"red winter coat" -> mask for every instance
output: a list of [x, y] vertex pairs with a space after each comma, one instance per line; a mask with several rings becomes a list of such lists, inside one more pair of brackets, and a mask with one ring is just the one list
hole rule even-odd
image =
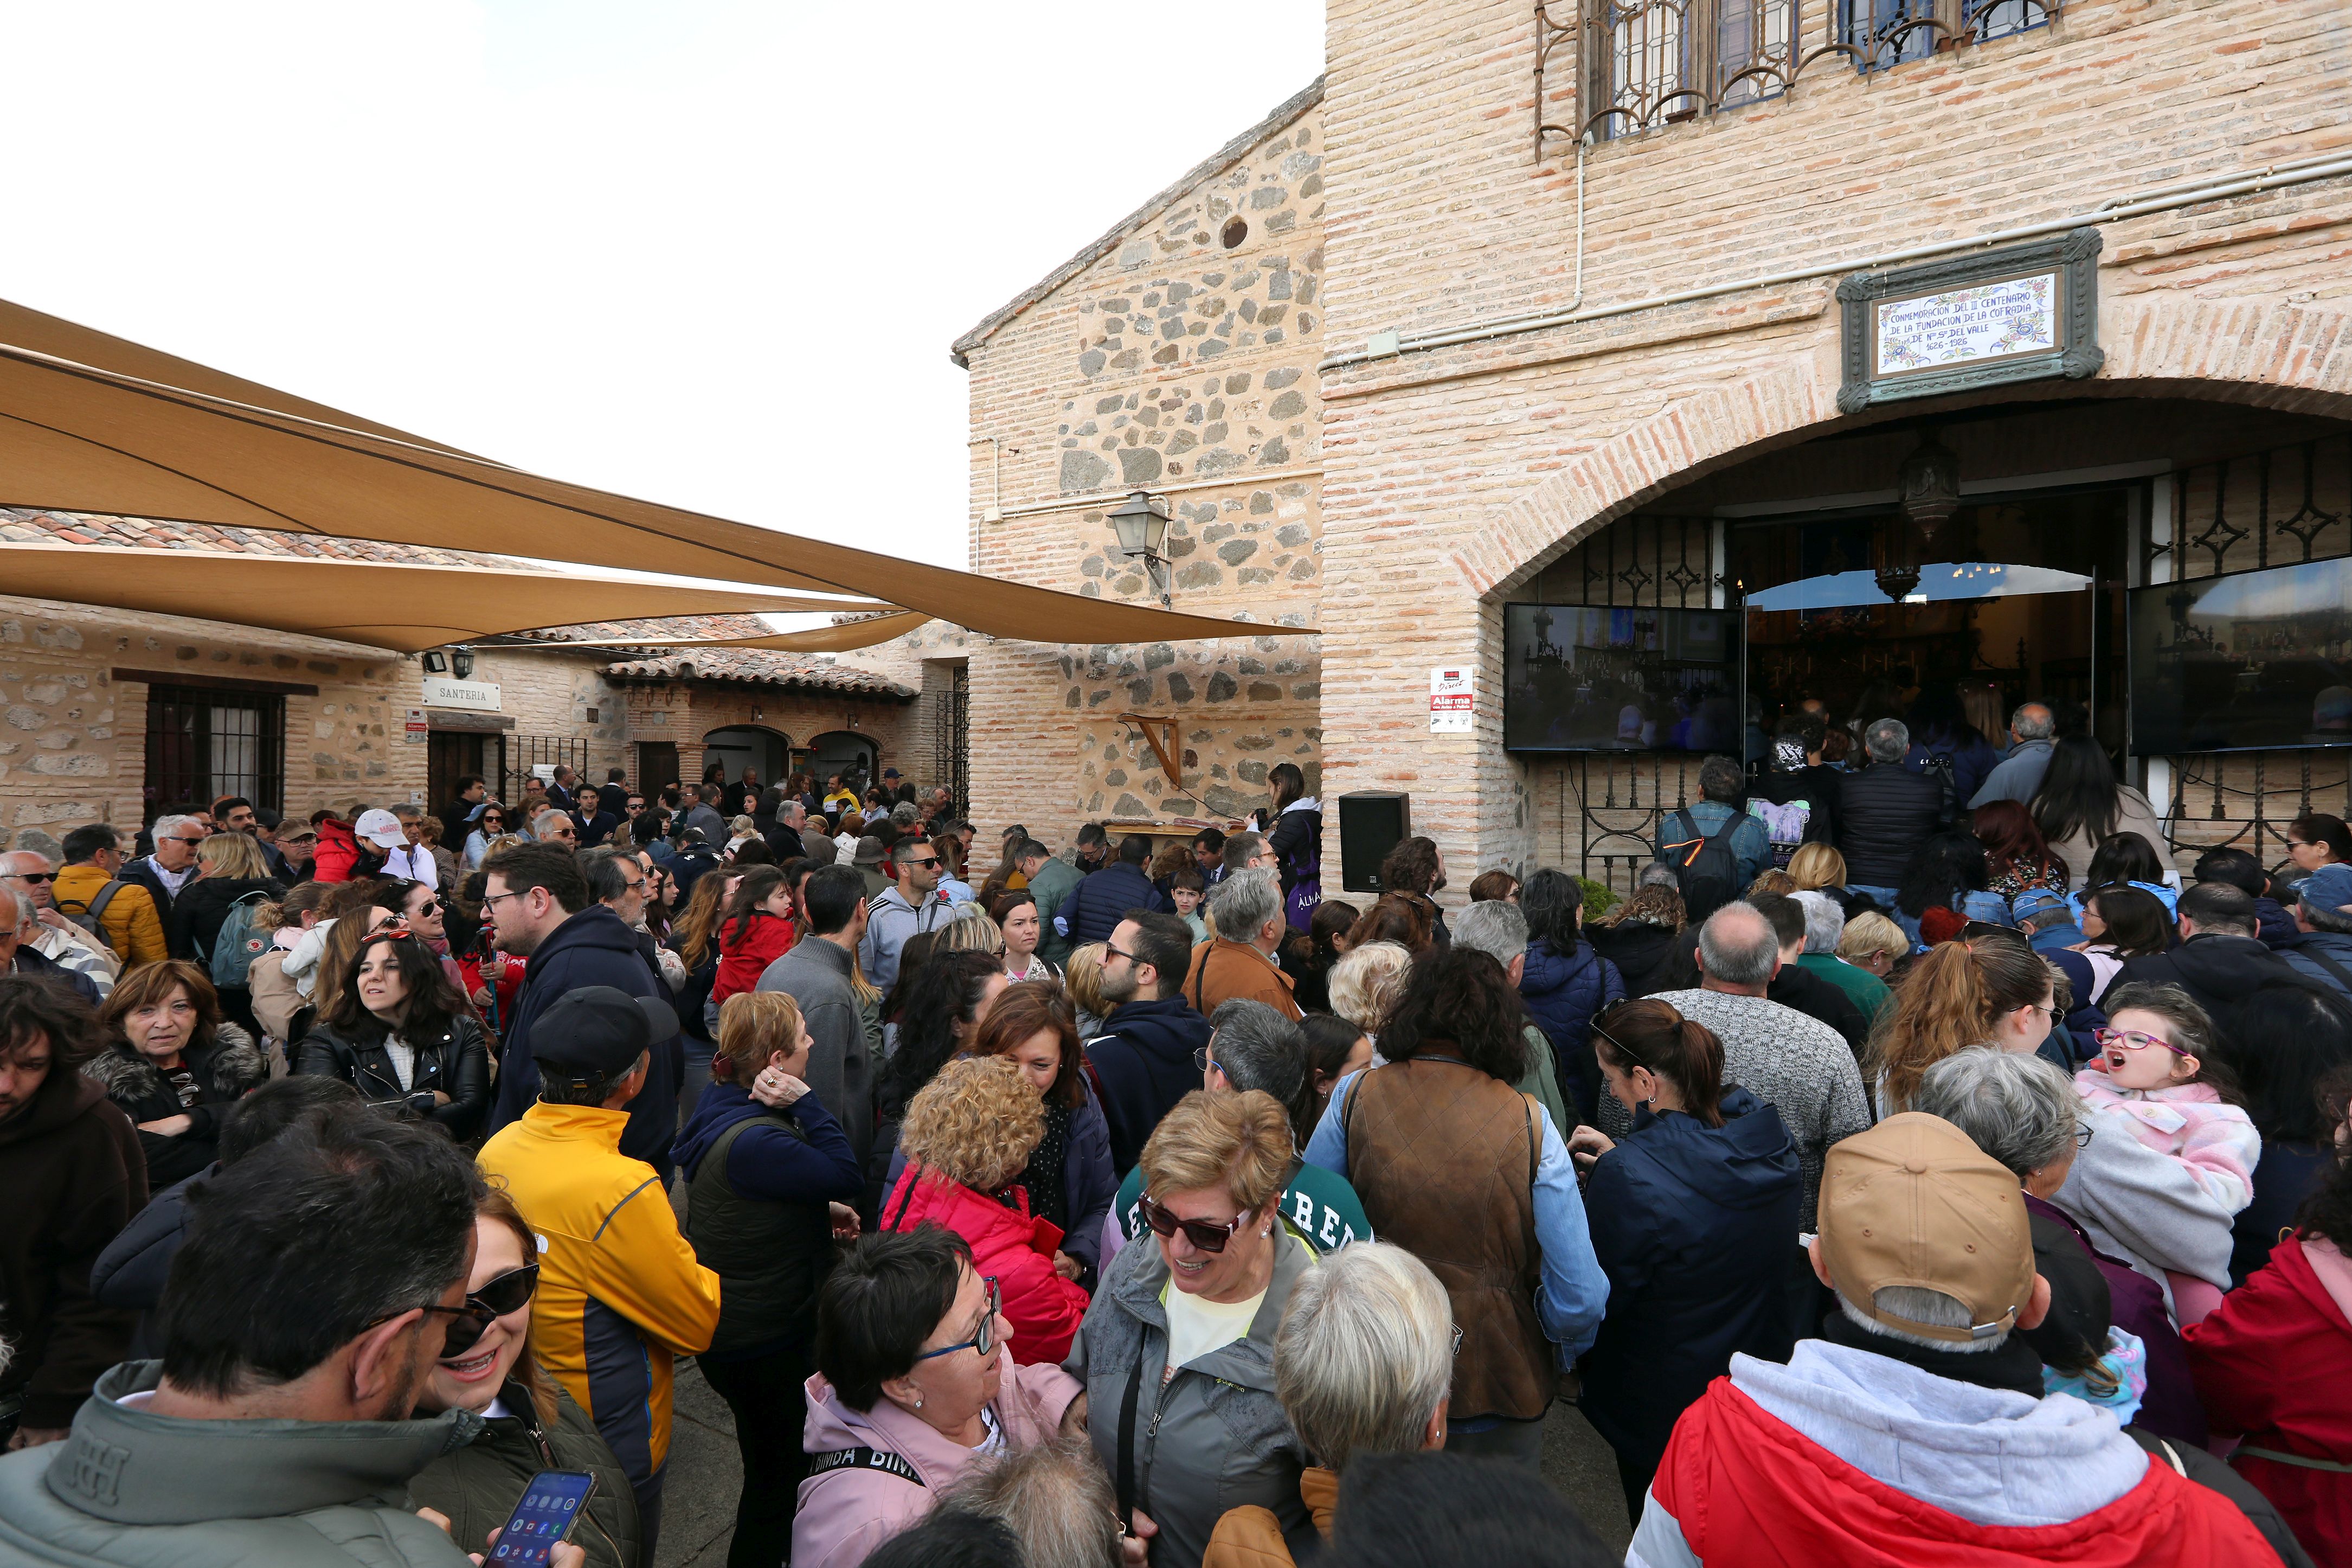
[[2276, 1562], [2276, 1555], [2241, 1511], [2224, 1497], [2190, 1482], [2162, 1462], [2150, 1463], [2140, 1481], [2110, 1504], [2063, 1523], [2036, 1526], [1979, 1525], [1902, 1493], [1858, 1469], [1766, 1412], [1726, 1378], [1718, 1378], [1678, 1422], [1651, 1488], [1655, 1505], [1672, 1516], [1690, 1551], [1706, 1568], [1786, 1568], [1792, 1564], [1835, 1564], [1842, 1568], [2014, 1568], [2061, 1563], [2081, 1568], [2207, 1568]]
[[963, 1238], [972, 1250], [978, 1274], [997, 1279], [1006, 1317], [1014, 1327], [1008, 1347], [1015, 1363], [1059, 1364], [1066, 1357], [1089, 1302], [1086, 1290], [1055, 1272], [1052, 1262], [1064, 1233], [1048, 1220], [1028, 1215], [1025, 1190], [1013, 1187], [1017, 1207], [1006, 1207], [989, 1196], [909, 1163], [883, 1210], [883, 1229], [903, 1233], [929, 1220]]
[[382, 858], [366, 854], [359, 843], [351, 824], [328, 816], [318, 823], [318, 843], [314, 853], [313, 879], [330, 883], [345, 882], [368, 872], [363, 869], [372, 861], [380, 868]]
[[721, 928], [719, 947], [721, 957], [710, 994], [712, 1003], [721, 1004], [735, 994], [754, 990], [768, 965], [789, 952], [794, 944], [798, 928], [792, 920], [757, 912], [748, 918], [727, 921]]
[[[2215, 1433], [2242, 1433], [2247, 1447], [2352, 1465], [2352, 1325], [2344, 1305], [2352, 1299], [2352, 1262], [2325, 1241], [2297, 1237], [2284, 1240], [2272, 1251], [2268, 1264], [2223, 1298], [2221, 1307], [2183, 1333], [2196, 1385]], [[2352, 1563], [2352, 1475], [2267, 1459], [2241, 1450], [2234, 1467], [2273, 1503], [2300, 1542], [2320, 1563]]]

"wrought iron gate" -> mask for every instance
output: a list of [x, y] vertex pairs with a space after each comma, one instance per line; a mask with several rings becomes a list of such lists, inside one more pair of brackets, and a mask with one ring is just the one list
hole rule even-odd
[[950, 684], [930, 694], [933, 747], [931, 775], [934, 783], [950, 790], [958, 813], [969, 813], [969, 693], [968, 667], [960, 665], [952, 668]]

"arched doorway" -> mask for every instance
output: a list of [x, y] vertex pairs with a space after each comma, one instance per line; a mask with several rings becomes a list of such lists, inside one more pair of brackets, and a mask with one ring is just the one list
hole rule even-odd
[[703, 736], [703, 774], [707, 776], [714, 763], [724, 767], [723, 779], [730, 784], [740, 779], [746, 768], [752, 769], [762, 787], [781, 783], [785, 776], [791, 744], [789, 736], [761, 726], [740, 725], [717, 728]]
[[829, 773], [853, 773], [862, 772], [869, 783], [878, 771], [878, 743], [869, 737], [848, 730], [823, 732], [809, 740], [804, 763], [822, 787]]

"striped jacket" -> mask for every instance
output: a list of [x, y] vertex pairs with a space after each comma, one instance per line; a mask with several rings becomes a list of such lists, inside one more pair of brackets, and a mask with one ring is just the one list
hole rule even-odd
[[533, 1308], [534, 1343], [547, 1369], [592, 1418], [634, 1482], [643, 1489], [665, 1464], [670, 1434], [673, 1356], [707, 1350], [719, 1321], [720, 1279], [700, 1264], [680, 1232], [667, 1194], [651, 1166], [617, 1152], [626, 1111], [540, 1102], [492, 1137], [478, 1157], [484, 1174], [500, 1180], [539, 1238], [541, 1274]]

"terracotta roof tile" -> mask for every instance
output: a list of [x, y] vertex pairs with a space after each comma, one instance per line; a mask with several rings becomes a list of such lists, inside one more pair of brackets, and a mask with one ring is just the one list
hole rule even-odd
[[849, 693], [910, 701], [918, 695], [914, 690], [871, 671], [827, 662], [807, 656], [770, 650], [700, 647], [613, 663], [604, 670], [608, 676], [620, 679], [699, 679]]

